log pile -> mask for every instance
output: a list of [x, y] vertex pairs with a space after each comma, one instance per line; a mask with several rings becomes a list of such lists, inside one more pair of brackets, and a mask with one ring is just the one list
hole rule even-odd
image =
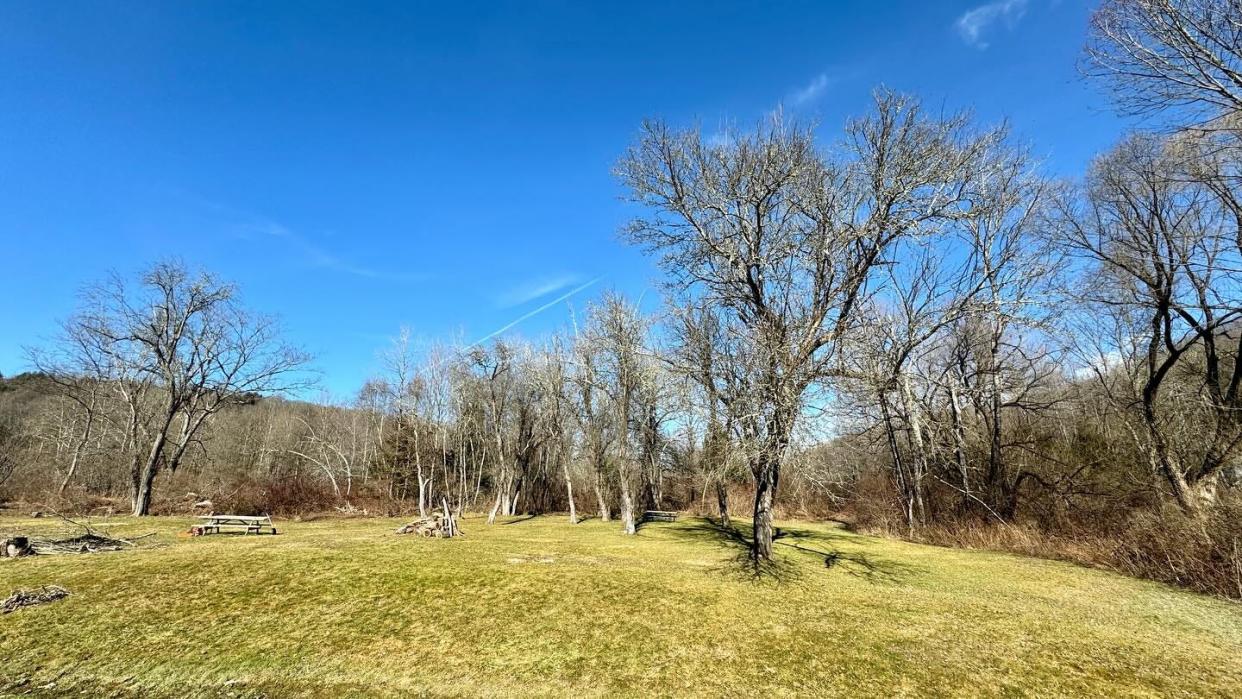
[[20, 608], [42, 604], [62, 599], [70, 594], [65, 588], [54, 585], [48, 585], [34, 590], [19, 589], [14, 591], [12, 595], [0, 603], [0, 613], [7, 614]]
[[455, 525], [454, 520], [450, 517], [446, 518], [438, 512], [425, 517], [419, 518], [396, 529], [396, 534], [415, 534], [425, 537], [441, 537], [445, 538], [460, 534]]
[[395, 534], [415, 534], [425, 537], [448, 538], [456, 536], [464, 536], [445, 501], [442, 512], [434, 512], [427, 516], [419, 518], [398, 528]]

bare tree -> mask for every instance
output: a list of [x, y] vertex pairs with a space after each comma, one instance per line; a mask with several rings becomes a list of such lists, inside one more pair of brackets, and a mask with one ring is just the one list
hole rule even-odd
[[702, 395], [702, 409], [706, 416], [703, 450], [700, 467], [704, 478], [704, 489], [714, 488], [718, 516], [724, 526], [731, 526], [729, 508], [729, 487], [734, 468], [733, 432], [737, 422], [732, 411], [741, 403], [735, 397], [741, 388], [736, 380], [742, 374], [729, 364], [736, 358], [726, 340], [721, 319], [711, 306], [701, 303], [688, 303], [672, 309], [674, 326], [671, 358], [673, 365], [698, 385]]
[[90, 337], [83, 325], [71, 320], [62, 324], [60, 336], [53, 347], [28, 349], [27, 354], [32, 365], [41, 373], [48, 377], [59, 394], [73, 406], [75, 414], [72, 420], [61, 421], [66, 424], [75, 423], [69, 459], [57, 490], [57, 495], [62, 496], [77, 473], [89, 445], [110, 417], [107, 409], [108, 395], [117, 389], [109, 383], [119, 377], [110, 365], [110, 355], [96, 350], [98, 338]]
[[[1178, 505], [1192, 513], [1213, 502], [1220, 474], [1242, 445], [1242, 360], [1237, 329], [1242, 310], [1238, 295], [1242, 258], [1237, 242], [1242, 233], [1242, 220], [1214, 188], [1179, 175], [1187, 155], [1162, 138], [1136, 134], [1094, 163], [1083, 191], [1061, 203], [1062, 242], [1088, 262], [1080, 296], [1087, 303], [1112, 309], [1124, 326], [1117, 345], [1106, 352], [1124, 356], [1133, 351], [1136, 394], [1127, 400], [1141, 414], [1144, 432], [1135, 434], [1154, 471], [1163, 474]], [[1176, 381], [1178, 373], [1195, 372], [1196, 382]], [[1174, 397], [1167, 391], [1189, 391]]]
[[591, 307], [587, 331], [597, 352], [598, 370], [596, 374], [599, 385], [608, 398], [614, 431], [612, 456], [621, 498], [621, 517], [626, 534], [636, 533], [636, 492], [641, 471], [631, 435], [638, 417], [636, 408], [644, 379], [644, 344], [648, 330], [647, 322], [636, 307], [614, 293], [608, 293], [598, 304]]
[[489, 512], [488, 523], [493, 524], [497, 514], [512, 514], [516, 492], [520, 492], [514, 460], [514, 441], [508, 433], [514, 392], [514, 358], [512, 348], [498, 339], [490, 351], [478, 346], [471, 351], [471, 362], [483, 383], [486, 394], [486, 422], [491, 442], [492, 460], [495, 470], [492, 486], [495, 491], [495, 503]]
[[[145, 515], [149, 511], [154, 480], [161, 470], [175, 471], [192, 445], [196, 444], [206, 421], [224, 407], [250, 401], [256, 394], [287, 391], [306, 384], [301, 372], [308, 356], [279, 340], [279, 327], [274, 319], [250, 314], [238, 304], [235, 288], [204, 272], [194, 273], [178, 262], [161, 262], [148, 269], [134, 288], [118, 275], [84, 293], [84, 308], [70, 321], [67, 336], [75, 342], [64, 351], [75, 358], [71, 370], [91, 370], [91, 379], [108, 383], [122, 396], [129, 411], [129, 438], [135, 448], [131, 472], [131, 498], [133, 515]], [[141, 451], [136, 448], [144, 435], [147, 441]]]
[[1120, 107], [1129, 113], [1148, 114], [1183, 108], [1202, 124], [1242, 109], [1242, 3], [1237, 0], [1105, 0], [1093, 14], [1090, 40], [1086, 49], [1088, 73], [1108, 81]]
[[659, 253], [674, 292], [685, 298], [703, 298], [719, 311], [743, 358], [746, 409], [735, 410], [747, 442], [754, 445], [749, 460], [756, 487], [753, 552], [756, 561], [772, 558], [774, 500], [783, 460], [810, 387], [833, 376], [838, 342], [855, 322], [855, 310], [872, 291], [873, 274], [894, 242], [958, 216], [967, 208], [983, 155], [1003, 134], [971, 134], [966, 117], [928, 118], [913, 99], [880, 92], [873, 115], [850, 123], [843, 149], [848, 157], [833, 160], [817, 151], [811, 132], [776, 121], [748, 135], [734, 134], [723, 144], [708, 143], [697, 130], [678, 132], [659, 122], [648, 122], [638, 143], [625, 155], [616, 170], [634, 199], [654, 214], [634, 221], [625, 231], [631, 240]]
[[540, 402], [541, 415], [540, 424], [544, 434], [543, 442], [549, 446], [550, 456], [561, 465], [569, 513], [568, 517], [571, 524], [579, 523], [574, 495], [570, 453], [572, 437], [569, 424], [573, 411], [567, 374], [568, 361], [560, 336], [555, 336], [540, 356], [535, 378], [539, 385], [542, 398]]
[[574, 371], [572, 377], [575, 394], [575, 415], [582, 438], [580, 449], [591, 473], [592, 486], [596, 496], [597, 512], [602, 521], [610, 521], [611, 511], [608, 500], [607, 454], [610, 448], [610, 418], [603, 403], [604, 395], [601, 382], [597, 344], [592, 333], [578, 333], [574, 341]]
[[331, 404], [327, 399], [320, 405], [308, 406], [304, 413], [295, 416], [302, 431], [299, 441], [287, 449], [288, 453], [303, 459], [320, 469], [328, 480], [335, 497], [344, 502], [349, 509], [356, 475], [363, 470], [365, 462], [370, 454], [370, 434], [367, 423], [369, 418], [364, 411]]

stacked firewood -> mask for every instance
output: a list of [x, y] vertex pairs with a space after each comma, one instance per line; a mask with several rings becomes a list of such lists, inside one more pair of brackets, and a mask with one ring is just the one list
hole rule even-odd
[[442, 512], [434, 512], [427, 516], [419, 518], [396, 529], [396, 534], [415, 534], [425, 537], [447, 538], [455, 536], [464, 536], [445, 501]]

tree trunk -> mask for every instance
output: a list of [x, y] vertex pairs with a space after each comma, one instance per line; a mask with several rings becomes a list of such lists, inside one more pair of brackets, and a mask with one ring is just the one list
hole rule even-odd
[[1197, 515], [1200, 510], [1194, 489], [1170, 455], [1169, 448], [1155, 412], [1158, 383], [1155, 379], [1149, 379], [1142, 395], [1144, 421], [1151, 441], [1149, 448], [1149, 458], [1156, 470], [1164, 475], [1179, 507], [1188, 515]]
[[598, 509], [600, 519], [605, 522], [610, 521], [610, 510], [605, 497], [603, 487], [603, 477], [602, 470], [597, 466], [594, 487], [595, 493], [597, 497]]
[[519, 501], [521, 497], [525, 479], [526, 466], [523, 464], [523, 469], [517, 476], [514, 484], [512, 487], [512, 495], [508, 503], [508, 510], [507, 514], [511, 516], [518, 514]]
[[721, 525], [725, 527], [731, 527], [731, 523], [729, 511], [728, 491], [727, 484], [723, 476], [716, 479], [716, 492], [719, 517]]
[[503, 483], [498, 483], [495, 503], [491, 509], [488, 516], [487, 523], [490, 525], [494, 524], [497, 514], [501, 510], [504, 494], [504, 487]]
[[923, 493], [924, 488], [923, 483], [927, 469], [927, 453], [920, 413], [921, 409], [914, 397], [908, 377], [903, 374], [901, 378], [901, 391], [903, 404], [908, 420], [914, 448], [910, 488], [914, 514], [919, 524], [926, 522], [926, 512]]
[[628, 475], [622, 472], [620, 479], [621, 503], [621, 516], [624, 527], [624, 532], [629, 535], [636, 534], [636, 527], [633, 502]]
[[756, 491], [754, 507], [752, 557], [757, 561], [771, 560], [774, 535], [773, 512], [774, 496], [779, 475], [779, 466], [771, 460], [761, 457], [764, 461], [755, 468]]
[[428, 500], [426, 487], [428, 482], [424, 477], [421, 465], [416, 468], [416, 476], [418, 480], [418, 506], [421, 517], [426, 517], [427, 504]]
[[965, 432], [959, 400], [959, 395], [955, 378], [953, 383], [950, 387], [950, 402], [956, 464], [959, 472], [963, 498], [963, 509], [970, 507], [970, 482], [966, 448], [967, 450]]
[[90, 438], [92, 430], [94, 418], [93, 411], [88, 410], [85, 425], [80, 439], [76, 445], [68, 468], [64, 477], [59, 485], [57, 493], [58, 497], [62, 498], [71, 480], [74, 476], [78, 468], [83, 451]]
[[132, 512], [133, 516], [145, 516], [149, 514], [152, 490], [155, 473], [154, 469], [145, 467], [143, 473], [132, 498]]
[[[1004, 503], [1004, 485], [1008, 480], [1002, 447], [1003, 423], [1003, 409], [1002, 388], [1000, 384], [999, 364], [997, 340], [994, 340], [990, 368], [989, 407], [991, 414], [989, 441], [989, 458], [988, 481], [989, 492], [993, 494], [992, 500], [994, 507]], [[996, 500], [999, 493], [1000, 501]]]
[[578, 524], [571, 477], [570, 473], [568, 460], [563, 460], [562, 463], [566, 487], [567, 498], [569, 510], [569, 520], [571, 524]]
[[896, 483], [899, 502], [908, 530], [912, 536], [914, 529], [914, 518], [913, 501], [910, 495], [908, 481], [896, 436], [896, 432], [886, 394], [881, 391], [878, 396], [888, 444], [893, 464], [893, 473]]
[[164, 448], [166, 436], [164, 431], [160, 431], [156, 436], [146, 459], [139, 470], [134, 472], [131, 494], [132, 514], [136, 516], [145, 516], [149, 514], [152, 486]]

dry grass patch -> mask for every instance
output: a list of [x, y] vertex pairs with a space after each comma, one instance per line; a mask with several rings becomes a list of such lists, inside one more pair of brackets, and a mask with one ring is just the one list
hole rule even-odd
[[[624, 537], [615, 524], [592, 520], [572, 528], [560, 518], [538, 518], [489, 527], [479, 519], [466, 520], [467, 539], [412, 539], [391, 534], [399, 520], [354, 519], [281, 524], [278, 537], [176, 537], [188, 520], [125, 520], [109, 530], [122, 537], [158, 531], [152, 546], [121, 552], [0, 561], [0, 590], [58, 584], [73, 593], [63, 600], [0, 617], [0, 655], [13, 670], [0, 678], [0, 692], [113, 696], [572, 695], [746, 695], [885, 696], [917, 694], [1227, 696], [1242, 683], [1242, 606], [1065, 563], [983, 552], [946, 549], [856, 535], [827, 526], [789, 522], [778, 546], [781, 560], [773, 575], [755, 581], [741, 562], [738, 538], [701, 520], [649, 525], [636, 537]], [[0, 519], [0, 533], [48, 534], [46, 520]]]

